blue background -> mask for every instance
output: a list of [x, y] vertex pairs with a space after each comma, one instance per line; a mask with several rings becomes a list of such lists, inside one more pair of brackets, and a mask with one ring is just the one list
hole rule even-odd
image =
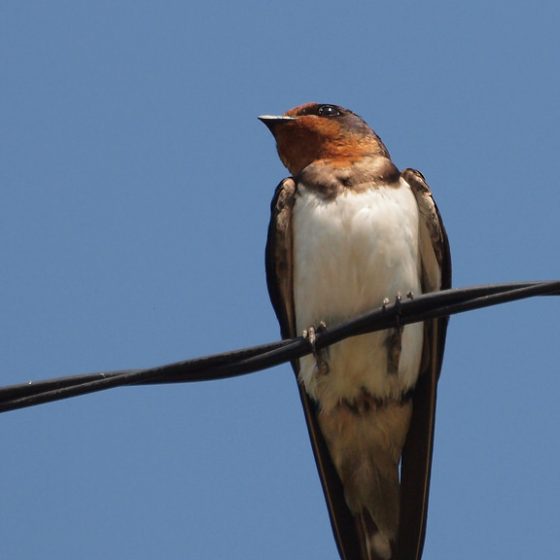
[[[271, 2], [25, 1], [6, 0], [0, 4], [0, 380], [2, 385], [81, 372], [149, 366], [274, 340], [279, 334], [265, 288], [263, 253], [272, 189], [286, 173], [276, 155], [273, 139], [256, 115], [282, 112], [305, 101], [337, 102], [361, 114], [383, 138], [398, 166], [420, 168], [433, 189], [451, 238], [456, 286], [515, 280], [560, 278], [558, 171], [560, 104], [558, 2], [331, 2]], [[0, 558], [11, 559], [74, 558], [89, 559], [328, 559], [337, 557], [291, 371], [287, 365], [254, 375], [220, 382], [119, 389], [5, 414], [0, 417]], [[440, 392], [426, 559], [555, 558], [560, 554], [559, 539], [559, 300], [541, 298], [461, 315], [451, 321]]]

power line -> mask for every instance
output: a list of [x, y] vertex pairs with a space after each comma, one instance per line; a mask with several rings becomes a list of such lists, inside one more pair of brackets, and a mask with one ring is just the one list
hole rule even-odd
[[[215, 380], [243, 375], [296, 359], [312, 351], [308, 340], [302, 336], [290, 339], [150, 368], [91, 373], [8, 386], [0, 389], [0, 412], [8, 411], [121, 386], [172, 383]], [[317, 333], [315, 348], [320, 349], [348, 337], [416, 322], [455, 314], [539, 295], [560, 295], [560, 281], [524, 282], [488, 285], [439, 291], [392, 303], [357, 317], [349, 321]]]

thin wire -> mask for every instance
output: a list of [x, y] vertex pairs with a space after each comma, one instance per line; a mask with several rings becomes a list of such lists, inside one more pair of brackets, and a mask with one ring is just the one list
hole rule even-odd
[[[10, 386], [0, 389], [0, 412], [12, 410], [126, 385], [173, 383], [214, 380], [243, 375], [274, 366], [287, 361], [296, 359], [312, 351], [307, 338], [295, 338], [151, 368], [101, 372], [59, 378]], [[390, 304], [318, 333], [315, 348], [322, 348], [348, 337], [434, 318], [447, 316], [493, 305], [540, 295], [560, 295], [560, 281], [544, 282], [524, 282], [489, 285], [439, 291], [421, 295], [413, 299]]]

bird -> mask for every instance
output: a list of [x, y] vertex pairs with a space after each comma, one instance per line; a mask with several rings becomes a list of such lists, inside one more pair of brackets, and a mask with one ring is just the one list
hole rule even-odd
[[338, 105], [311, 102], [299, 105], [280, 115], [259, 116], [274, 137], [280, 159], [291, 175], [280, 182], [273, 196], [266, 248], [266, 275], [269, 294], [284, 339], [304, 334], [314, 352], [292, 362], [338, 551], [342, 560], [420, 560], [424, 544], [433, 446], [437, 381], [441, 368], [448, 318], [435, 319], [355, 336], [316, 351], [314, 342], [322, 331], [389, 302], [451, 287], [451, 259], [447, 234], [430, 189], [421, 172], [412, 169], [398, 170], [379, 136], [359, 115]]

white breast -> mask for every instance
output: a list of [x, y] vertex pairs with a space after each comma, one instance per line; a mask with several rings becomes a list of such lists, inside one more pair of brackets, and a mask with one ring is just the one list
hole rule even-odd
[[[408, 292], [419, 294], [421, 290], [418, 239], [418, 209], [414, 196], [405, 181], [398, 186], [379, 187], [356, 193], [349, 190], [331, 200], [326, 201], [300, 183], [293, 216], [294, 252], [294, 292], [297, 328], [299, 332], [322, 321], [331, 326], [382, 304], [385, 297], [393, 301], [398, 293], [405, 297]], [[399, 397], [401, 393], [414, 385], [418, 374], [422, 348], [423, 327], [421, 323], [404, 327], [398, 373], [387, 373], [386, 331], [351, 338], [330, 347], [326, 355], [330, 370], [327, 375], [317, 375], [314, 358], [309, 356], [300, 359], [300, 376], [308, 392], [326, 408], [336, 405], [342, 398], [350, 399], [358, 395], [363, 387], [377, 397]]]

